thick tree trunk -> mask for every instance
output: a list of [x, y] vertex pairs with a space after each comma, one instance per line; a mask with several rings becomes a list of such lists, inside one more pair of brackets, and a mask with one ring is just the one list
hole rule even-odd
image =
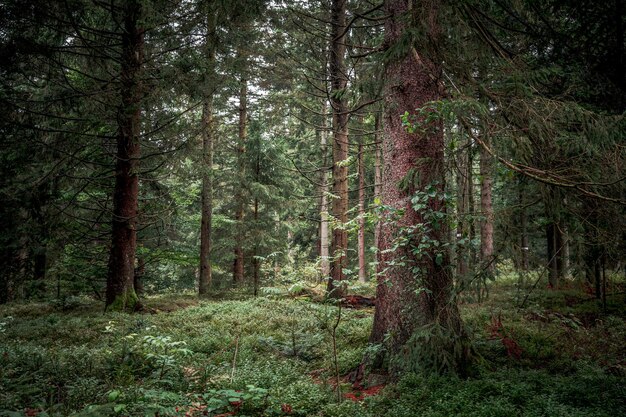
[[243, 242], [244, 238], [243, 227], [244, 210], [245, 204], [243, 194], [243, 183], [245, 176], [245, 170], [244, 155], [246, 150], [245, 146], [247, 138], [247, 80], [243, 79], [241, 82], [239, 108], [239, 121], [238, 148], [237, 153], [239, 172], [238, 174], [242, 181], [237, 185], [236, 196], [236, 203], [235, 222], [236, 232], [234, 253], [233, 272], [233, 282], [237, 285], [242, 284], [244, 279], [244, 259]]
[[[468, 351], [456, 343], [466, 339], [457, 305], [452, 295], [453, 285], [446, 250], [430, 249], [418, 256], [413, 255], [410, 245], [402, 244], [394, 251], [398, 238], [407, 234], [407, 228], [424, 222], [424, 214], [431, 211], [438, 212], [445, 210], [441, 198], [429, 198], [425, 209], [418, 212], [413, 209], [411, 198], [415, 192], [432, 185], [442, 194], [444, 187], [444, 146], [442, 125], [428, 125], [424, 132], [410, 134], [404, 127], [400, 116], [406, 111], [411, 113], [429, 101], [440, 99], [442, 92], [439, 80], [441, 67], [427, 57], [409, 46], [404, 56], [388, 63], [385, 74], [384, 167], [382, 196], [384, 204], [396, 210], [404, 210], [400, 219], [382, 223], [379, 245], [379, 262], [376, 309], [370, 342], [381, 343], [387, 339], [389, 352], [398, 353], [417, 329], [426, 326], [438, 326], [451, 336], [452, 344], [444, 342], [437, 348], [429, 343], [406, 346], [427, 350], [437, 357], [443, 351], [453, 357], [450, 367], [461, 368]], [[408, 15], [418, 16], [430, 32], [429, 38], [435, 40], [438, 35], [436, 2], [420, 2], [416, 10], [410, 10], [412, 2], [408, 0], [388, 0], [385, 4], [388, 17], [385, 24], [385, 43], [390, 46], [403, 39]], [[447, 229], [433, 227], [427, 232], [426, 240], [441, 242], [447, 235]], [[408, 239], [416, 245], [422, 236], [408, 235]]]
[[[480, 256], [482, 265], [488, 273], [492, 274], [495, 268], [493, 260], [494, 252], [493, 239], [494, 221], [494, 217], [492, 201], [492, 158], [485, 148], [481, 146], [480, 151], [480, 165], [481, 187], [481, 208], [483, 219], [480, 226], [481, 240]], [[483, 138], [489, 147], [489, 138]]]
[[322, 109], [322, 121], [320, 127], [320, 149], [322, 157], [322, 166], [320, 182], [320, 254], [320, 272], [323, 280], [327, 279], [330, 275], [329, 244], [329, 227], [328, 198], [327, 194], [328, 190], [328, 170], [327, 145], [328, 135], [326, 114], [327, 108], [326, 101], [324, 101]]
[[115, 170], [116, 176], [113, 201], [112, 240], [109, 257], [106, 296], [106, 310], [135, 310], [139, 301], [133, 287], [136, 243], [139, 179], [138, 175], [140, 152], [140, 118], [142, 95], [141, 69], [143, 60], [144, 30], [138, 24], [141, 14], [141, 6], [139, 1], [128, 1], [124, 7], [124, 26], [122, 35], [121, 78], [121, 105], [118, 117], [118, 127], [116, 165]]
[[365, 253], [365, 178], [364, 155], [362, 137], [358, 144], [358, 178], [359, 183], [358, 198], [358, 213], [359, 217], [358, 240], [358, 276], [359, 282], [364, 283], [367, 281], [367, 275]]
[[345, 162], [348, 157], [348, 112], [344, 97], [347, 84], [347, 75], [345, 66], [346, 16], [346, 0], [333, 0], [331, 8], [331, 54], [330, 58], [331, 102], [333, 117], [333, 189], [332, 214], [339, 226], [334, 228], [332, 232], [331, 253], [331, 277], [328, 282], [327, 294], [332, 297], [340, 298], [343, 294], [344, 269], [347, 265], [348, 231], [342, 226], [347, 222], [348, 200], [348, 168]]

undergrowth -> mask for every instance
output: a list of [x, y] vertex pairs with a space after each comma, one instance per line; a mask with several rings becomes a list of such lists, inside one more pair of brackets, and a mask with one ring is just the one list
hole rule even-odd
[[[286, 415], [305, 416], [614, 416], [626, 413], [626, 327], [622, 297], [610, 298], [608, 311], [584, 294], [573, 290], [555, 291], [537, 290], [523, 309], [516, 308], [516, 289], [508, 284], [495, 287], [486, 303], [461, 305], [462, 314], [471, 334], [478, 360], [469, 379], [408, 373], [399, 382], [387, 385], [380, 394], [357, 401], [337, 401], [331, 338], [325, 321], [334, 307], [318, 303], [314, 298], [274, 290], [256, 299], [207, 300], [188, 295], [145, 299], [148, 314], [102, 313], [101, 305], [82, 298], [68, 303], [13, 304], [0, 307], [0, 415], [5, 416], [145, 416], [223, 415], [274, 416]], [[344, 309], [336, 331], [337, 365], [342, 376], [356, 368], [367, 349], [373, 309]], [[351, 390], [344, 378], [341, 389]]]

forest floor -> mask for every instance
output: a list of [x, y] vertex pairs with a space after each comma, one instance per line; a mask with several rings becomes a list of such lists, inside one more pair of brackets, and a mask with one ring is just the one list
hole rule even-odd
[[[460, 306], [466, 324], [473, 336], [475, 363], [470, 378], [408, 374], [395, 383], [388, 383], [381, 377], [369, 377], [366, 386], [354, 389], [346, 375], [360, 363], [367, 351], [373, 308], [341, 308], [323, 304], [278, 289], [268, 290], [259, 298], [211, 300], [185, 294], [146, 298], [146, 314], [103, 313], [101, 304], [80, 297], [62, 302], [0, 305], [0, 416], [47, 416], [58, 415], [95, 416], [199, 416], [203, 415], [224, 416], [455, 416], [626, 416], [626, 296], [617, 288], [617, 294], [608, 297], [606, 309], [581, 289], [554, 290], [536, 289], [528, 297], [523, 308], [518, 307], [526, 295], [511, 283], [492, 286], [488, 300], [477, 303], [468, 298]], [[336, 323], [336, 361], [333, 349], [332, 329]], [[337, 391], [335, 364], [341, 377]]]

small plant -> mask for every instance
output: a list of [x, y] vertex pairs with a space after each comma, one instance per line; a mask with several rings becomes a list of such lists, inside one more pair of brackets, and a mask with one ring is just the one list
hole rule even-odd
[[268, 402], [269, 394], [267, 389], [262, 388], [247, 384], [244, 390], [223, 389], [211, 390], [201, 396], [205, 404], [200, 408], [204, 414], [209, 413], [225, 413], [229, 412], [242, 413], [262, 413], [268, 406]]
[[506, 330], [503, 325], [501, 315], [496, 316], [492, 316], [491, 324], [489, 328], [490, 333], [490, 337], [495, 340], [500, 340], [502, 344], [505, 348], [508, 356], [517, 360], [520, 359], [523, 352], [521, 348], [515, 340], [511, 336]]
[[157, 379], [162, 380], [167, 371], [171, 369], [178, 364], [178, 359], [192, 354], [193, 352], [185, 347], [187, 342], [181, 341], [173, 341], [171, 337], [167, 336], [155, 336], [147, 335], [142, 338], [141, 346], [144, 354], [147, 359], [152, 362], [156, 369]]
[[11, 316], [6, 316], [8, 317], [4, 317], [0, 323], [0, 333], [4, 333], [5, 332], [8, 325], [13, 319], [13, 317]]

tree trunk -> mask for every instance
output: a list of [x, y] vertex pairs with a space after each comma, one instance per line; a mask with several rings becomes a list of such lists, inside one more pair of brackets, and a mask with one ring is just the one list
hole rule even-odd
[[563, 253], [564, 243], [562, 227], [560, 223], [554, 223], [554, 235], [556, 266], [556, 288], [558, 288], [560, 284], [563, 277], [563, 263], [564, 265]]
[[202, 171], [201, 213], [200, 252], [199, 294], [203, 295], [207, 293], [211, 284], [212, 278], [211, 256], [212, 246], [212, 220], [213, 198], [213, 186], [212, 181], [214, 133], [213, 125], [212, 104], [212, 96], [206, 99], [203, 105], [202, 124], [203, 166]]
[[332, 214], [339, 226], [334, 228], [332, 232], [331, 254], [332, 258], [331, 267], [331, 277], [328, 282], [327, 294], [332, 297], [340, 298], [343, 294], [344, 269], [347, 265], [348, 231], [342, 226], [347, 222], [348, 200], [348, 168], [345, 162], [348, 157], [348, 112], [344, 97], [347, 84], [347, 75], [345, 66], [346, 14], [346, 0], [333, 0], [331, 8], [331, 23], [332, 21], [330, 68], [331, 92], [330, 99], [333, 115], [333, 189]]
[[[200, 247], [199, 295], [203, 295], [208, 293], [212, 280], [212, 267], [211, 263], [212, 239], [213, 182], [213, 155], [215, 131], [213, 113], [213, 92], [208, 90], [205, 94], [202, 112], [201, 128], [202, 142], [202, 163], [201, 218]], [[214, 76], [215, 54], [215, 41], [214, 37], [215, 25], [214, 21], [207, 25], [207, 33], [205, 43], [205, 53], [210, 76]]]
[[[440, 65], [409, 46], [405, 55], [388, 63], [385, 72], [384, 167], [382, 193], [383, 204], [404, 212], [398, 220], [387, 221], [382, 224], [379, 245], [379, 261], [376, 309], [370, 341], [374, 343], [388, 342], [388, 352], [398, 353], [405, 344], [408, 350], [421, 349], [431, 356], [440, 357], [442, 353], [448, 355], [450, 367], [462, 368], [468, 351], [457, 343], [466, 340], [457, 305], [452, 295], [453, 285], [448, 257], [445, 250], [431, 248], [417, 256], [413, 255], [411, 248], [422, 236], [407, 235], [407, 229], [424, 222], [424, 214], [445, 211], [441, 198], [428, 198], [425, 209], [415, 212], [410, 199], [416, 192], [432, 186], [441, 194], [444, 188], [444, 146], [442, 126], [436, 121], [413, 134], [407, 132], [400, 116], [406, 111], [412, 113], [427, 102], [441, 98]], [[428, 37], [434, 41], [438, 36], [436, 2], [421, 2], [411, 11], [411, 0], [388, 0], [385, 4], [387, 19], [385, 23], [385, 44], [392, 46], [402, 40], [407, 27], [407, 15], [418, 16], [429, 32]], [[407, 343], [418, 328], [430, 329], [438, 325], [454, 342], [442, 342], [438, 347], [417, 337], [416, 343]], [[442, 241], [447, 235], [446, 227], [432, 228], [425, 232], [427, 241]], [[401, 244], [394, 251], [399, 236], [406, 236], [411, 244]], [[402, 363], [412, 366], [411, 355], [407, 355]]]
[[[260, 284], [260, 262], [258, 257], [259, 253], [259, 235], [254, 240], [253, 256], [252, 260], [253, 266], [253, 294], [255, 298], [257, 296]], [[256, 157], [255, 166], [255, 182], [260, 183], [261, 165], [260, 161], [261, 151], [261, 139], [259, 135], [257, 135]], [[258, 221], [259, 217], [259, 198], [255, 194], [254, 201], [253, 215], [254, 217], [254, 230], [259, 231], [259, 225]]]
[[[253, 257], [252, 261], [253, 265], [253, 294], [255, 298], [258, 294], [260, 282], [260, 265], [258, 257], [258, 253], [259, 251], [257, 242], [255, 243], [253, 251]], [[254, 212], [255, 230], [258, 230], [258, 222], [259, 204], [258, 197], [254, 197]]]
[[358, 227], [358, 276], [359, 282], [364, 283], [367, 281], [367, 275], [365, 253], [365, 174], [364, 159], [363, 142], [361, 137], [358, 144], [358, 176], [359, 180], [358, 201], [359, 229]]
[[[467, 157], [466, 176], [467, 180], [466, 185], [467, 189], [465, 193], [467, 197], [467, 212], [470, 216], [466, 224], [467, 235], [471, 243], [475, 241], [476, 235], [475, 212], [476, 214], [474, 195], [474, 163], [473, 144], [471, 139], [468, 144]], [[469, 254], [467, 267], [469, 271], [472, 271], [476, 264], [476, 259], [477, 257], [475, 245], [471, 244], [469, 248]]]
[[[487, 273], [492, 274], [495, 268], [493, 260], [494, 253], [493, 242], [494, 216], [492, 202], [492, 157], [482, 145], [480, 148], [480, 165], [481, 187], [481, 209], [484, 219], [481, 223], [480, 227], [481, 239], [481, 245], [480, 252], [481, 262]], [[484, 140], [489, 147], [489, 138], [485, 135]]]
[[549, 272], [549, 286], [552, 288], [557, 288], [558, 284], [558, 272], [557, 253], [558, 249], [557, 242], [557, 232], [556, 228], [555, 223], [551, 222], [546, 227], [547, 249], [547, 256]]
[[134, 275], [133, 287], [138, 297], [143, 295], [144, 289], [144, 285], [143, 280], [145, 273], [145, 257], [141, 256], [137, 258], [137, 266], [135, 270]]
[[326, 113], [327, 109], [326, 101], [324, 99], [322, 110], [322, 120], [320, 128], [320, 149], [322, 157], [322, 166], [320, 182], [320, 254], [320, 271], [322, 279], [326, 280], [330, 275], [329, 250], [329, 229], [328, 198], [327, 194], [328, 190], [328, 174], [327, 141], [328, 137]]
[[[457, 194], [457, 241], [462, 240], [466, 242], [470, 238], [468, 224], [469, 220], [469, 197], [468, 193], [470, 189], [468, 185], [469, 180], [468, 176], [470, 160], [469, 155], [470, 149], [469, 140], [464, 141], [462, 139], [457, 160], [456, 178]], [[456, 266], [458, 279], [463, 283], [467, 280], [469, 271], [468, 265], [469, 259], [469, 244], [457, 244], [457, 262]]]
[[571, 261], [570, 260], [571, 256], [571, 252], [570, 237], [567, 226], [561, 224], [562, 242], [562, 263], [561, 278], [570, 278]]
[[139, 1], [128, 1], [124, 7], [124, 28], [122, 33], [121, 80], [121, 105], [118, 116], [118, 129], [116, 163], [115, 172], [116, 176], [113, 200], [112, 239], [108, 264], [106, 298], [106, 310], [133, 310], [137, 309], [138, 299], [133, 287], [137, 221], [139, 180], [138, 176], [140, 152], [140, 118], [142, 95], [141, 69], [143, 60], [144, 40], [144, 30], [138, 24], [141, 14], [141, 6]]
[[242, 284], [244, 279], [244, 257], [243, 244], [244, 238], [243, 227], [244, 209], [245, 205], [243, 193], [243, 184], [245, 176], [245, 164], [244, 159], [245, 149], [245, 145], [247, 138], [247, 80], [243, 79], [241, 82], [239, 110], [239, 126], [237, 158], [238, 159], [239, 175], [242, 181], [237, 185], [236, 196], [236, 205], [235, 222], [236, 232], [234, 254], [235, 256], [233, 266], [233, 282], [237, 285]]
[[518, 194], [520, 207], [520, 229], [521, 259], [521, 269], [524, 271], [528, 271], [529, 267], [529, 253], [530, 249], [527, 228], [527, 219], [526, 208], [524, 205], [524, 196], [523, 183], [520, 178]]
[[[381, 165], [382, 161], [382, 146], [380, 142], [381, 138], [380, 133], [380, 114], [377, 112], [375, 116], [374, 139], [375, 145], [374, 182], [375, 180], [374, 189], [374, 200], [376, 201], [381, 199], [382, 189], [382, 169]], [[374, 235], [374, 244], [377, 248], [380, 234], [381, 221], [377, 221], [375, 226]]]

